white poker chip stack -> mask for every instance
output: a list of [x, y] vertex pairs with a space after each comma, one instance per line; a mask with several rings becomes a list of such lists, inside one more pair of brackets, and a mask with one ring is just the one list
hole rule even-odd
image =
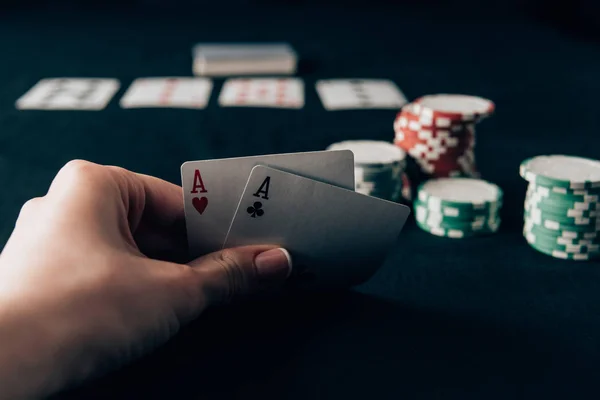
[[398, 201], [403, 197], [408, 197], [410, 186], [406, 181], [404, 173], [406, 166], [406, 153], [391, 143], [380, 141], [358, 140], [354, 141], [344, 141], [330, 145], [326, 150], [350, 150], [354, 153], [355, 173], [355, 192], [392, 201]]

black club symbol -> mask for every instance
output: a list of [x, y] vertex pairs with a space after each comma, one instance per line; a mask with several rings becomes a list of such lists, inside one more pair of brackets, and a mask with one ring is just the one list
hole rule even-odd
[[260, 217], [264, 215], [264, 211], [262, 208], [262, 203], [260, 202], [254, 202], [253, 206], [248, 207], [247, 209], [247, 213], [253, 218]]

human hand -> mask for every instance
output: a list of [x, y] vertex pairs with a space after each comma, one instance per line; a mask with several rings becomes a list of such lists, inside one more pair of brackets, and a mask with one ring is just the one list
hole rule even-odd
[[153, 177], [136, 174], [120, 168], [102, 166], [83, 161], [71, 161], [57, 174], [46, 196], [30, 200], [22, 209], [13, 232], [0, 257], [0, 399], [42, 397], [118, 367], [164, 343], [184, 325], [195, 318], [207, 307], [268, 286], [282, 284], [290, 273], [291, 261], [286, 251], [272, 246], [249, 246], [217, 252], [187, 263], [181, 263], [186, 241], [181, 188]]

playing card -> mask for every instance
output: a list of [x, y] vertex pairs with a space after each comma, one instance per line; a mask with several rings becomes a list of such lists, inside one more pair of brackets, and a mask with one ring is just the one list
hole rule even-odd
[[29, 109], [50, 110], [99, 110], [104, 109], [113, 96], [118, 90], [120, 85], [118, 80], [112, 79], [54, 78], [56, 79], [42, 79], [20, 98], [16, 101], [16, 108], [23, 110]]
[[298, 109], [303, 107], [304, 103], [304, 85], [302, 79], [292, 78], [282, 78], [278, 79], [264, 78], [257, 79], [230, 79], [225, 82], [219, 98], [219, 104], [222, 106], [240, 106], [261, 107], [284, 108], [293, 108]]
[[212, 80], [205, 78], [170, 77], [168, 78], [143, 78], [135, 80], [121, 99], [120, 104], [122, 108], [149, 108], [153, 107], [158, 108], [179, 108], [202, 109], [206, 107], [209, 99], [212, 88]]
[[363, 80], [355, 79], [351, 80], [337, 79], [335, 80], [321, 80], [317, 82], [316, 88], [324, 107], [328, 110], [359, 109], [398, 109], [407, 103], [407, 99], [394, 82], [387, 80]]
[[194, 257], [221, 249], [244, 188], [253, 167], [260, 164], [270, 166], [350, 189], [354, 189], [354, 157], [352, 151], [326, 151], [284, 154], [187, 162], [182, 165], [181, 169], [187, 232], [190, 255]]
[[304, 288], [345, 287], [361, 283], [370, 277], [382, 263], [388, 250], [393, 246], [410, 212], [406, 206], [357, 193], [356, 192], [264, 166], [258, 166], [253, 168], [231, 224], [224, 247], [232, 247], [257, 244], [272, 244], [281, 246], [290, 252], [293, 262], [292, 283]]
[[263, 43], [259, 44], [227, 43], [199, 43], [193, 47], [193, 54], [194, 58], [199, 58], [219, 60], [228, 59], [244, 60], [253, 59], [270, 59], [286, 57], [296, 57], [296, 53], [290, 45], [285, 43]]
[[229, 75], [292, 74], [296, 71], [297, 63], [297, 55], [289, 44], [283, 43], [239, 44], [225, 44], [203, 43], [196, 45], [193, 49], [193, 55], [194, 59], [193, 68], [195, 74], [200, 75], [225, 76]]

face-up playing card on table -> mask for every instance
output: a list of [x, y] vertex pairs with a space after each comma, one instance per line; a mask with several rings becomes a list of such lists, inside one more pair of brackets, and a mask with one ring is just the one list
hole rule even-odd
[[349, 189], [354, 189], [354, 154], [350, 151], [320, 151], [312, 152], [271, 155], [187, 162], [182, 165], [181, 170], [188, 243], [191, 257], [196, 257], [222, 248], [228, 230], [251, 171], [254, 166], [261, 164], [288, 171]]
[[134, 81], [120, 101], [121, 108], [178, 108], [201, 109], [207, 106], [212, 88], [212, 80], [205, 78], [191, 78], [183, 77], [177, 78], [172, 77], [168, 78], [141, 78]]
[[16, 108], [23, 110], [37, 109], [40, 110], [100, 110], [104, 109], [113, 96], [119, 89], [120, 85], [118, 80], [112, 79], [94, 79], [72, 78], [57, 78], [53, 79], [42, 79], [16, 102]]
[[409, 208], [403, 205], [360, 194], [356, 192], [264, 166], [253, 167], [225, 241], [225, 248], [256, 244], [272, 244], [281, 246], [290, 252], [293, 262], [292, 283], [304, 288], [346, 287], [360, 283], [368, 279], [382, 263], [388, 251], [394, 244], [410, 212]]
[[394, 82], [387, 80], [364, 80], [354, 79], [350, 80], [338, 79], [333, 80], [321, 80], [317, 82], [316, 88], [324, 107], [328, 110], [361, 109], [398, 109], [407, 103], [407, 99]]
[[298, 109], [304, 107], [304, 85], [302, 79], [292, 78], [259, 78], [255, 79], [230, 79], [225, 82], [219, 98], [219, 104], [222, 106], [241, 106], [256, 107], [289, 108]]

